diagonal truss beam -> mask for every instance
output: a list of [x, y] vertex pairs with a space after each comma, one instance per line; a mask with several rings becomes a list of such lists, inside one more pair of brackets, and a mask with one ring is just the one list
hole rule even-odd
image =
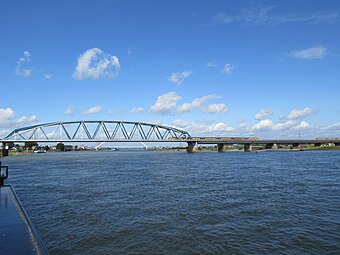
[[[185, 131], [171, 127], [166, 126], [140, 122], [118, 121], [71, 121], [67, 122], [56, 122], [41, 124], [15, 129], [2, 140], [15, 141], [37, 141], [46, 142], [58, 139], [62, 141], [77, 141], [82, 140], [86, 142], [89, 142], [93, 140], [98, 140], [98, 134], [104, 134], [100, 140], [107, 141], [124, 141], [145, 140], [160, 141], [172, 138], [181, 138], [185, 139], [190, 137], [189, 133]], [[109, 130], [108, 125], [113, 125], [115, 125], [113, 131]], [[117, 137], [118, 131], [122, 136]], [[60, 135], [55, 136], [58, 131]], [[141, 137], [138, 139], [135, 137]]]

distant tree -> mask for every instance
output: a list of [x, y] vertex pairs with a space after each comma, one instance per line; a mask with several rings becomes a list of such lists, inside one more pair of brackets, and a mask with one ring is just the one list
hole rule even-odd
[[6, 142], [6, 144], [10, 150], [11, 149], [14, 147], [15, 147], [15, 146], [14, 142]]
[[49, 149], [51, 148], [47, 145], [43, 147], [45, 148], [44, 149], [47, 151], [51, 150]]
[[32, 147], [37, 148], [38, 148], [38, 143], [36, 142], [25, 142], [24, 149], [32, 149]]
[[59, 143], [56, 145], [56, 149], [61, 151], [65, 151], [65, 145], [64, 144], [60, 142], [61, 143]]

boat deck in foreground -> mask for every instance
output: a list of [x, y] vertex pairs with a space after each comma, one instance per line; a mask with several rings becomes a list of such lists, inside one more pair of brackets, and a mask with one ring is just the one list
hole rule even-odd
[[48, 253], [34, 227], [30, 221], [21, 204], [14, 191], [10, 185], [0, 186], [0, 254], [48, 254]]

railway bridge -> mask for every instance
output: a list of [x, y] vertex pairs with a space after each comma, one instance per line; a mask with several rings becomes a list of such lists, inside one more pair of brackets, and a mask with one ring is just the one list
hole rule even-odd
[[227, 145], [239, 144], [244, 146], [244, 151], [251, 151], [253, 145], [263, 145], [268, 149], [274, 149], [281, 145], [290, 145], [296, 148], [303, 144], [313, 144], [316, 146], [327, 143], [333, 143], [337, 146], [340, 146], [340, 138], [314, 139], [295, 139], [291, 140], [269, 139], [260, 139], [253, 137], [193, 137], [186, 131], [168, 126], [142, 122], [120, 121], [107, 121], [101, 120], [97, 121], [91, 120], [86, 121], [83, 120], [79, 121], [63, 121], [46, 123], [23, 127], [15, 129], [2, 139], [0, 139], [0, 144], [2, 148], [2, 156], [8, 155], [8, 144], [12, 142], [16, 143], [35, 142], [42, 143], [65, 142], [81, 143], [88, 142], [158, 142], [162, 143], [177, 142], [184, 142], [188, 143], [187, 152], [196, 152], [198, 144], [216, 144], [219, 152], [224, 151], [224, 146]]

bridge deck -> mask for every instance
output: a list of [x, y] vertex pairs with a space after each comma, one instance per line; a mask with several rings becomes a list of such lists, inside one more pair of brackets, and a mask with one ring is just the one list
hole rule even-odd
[[48, 254], [48, 253], [21, 205], [14, 191], [11, 186], [2, 186], [0, 189], [0, 254]]

